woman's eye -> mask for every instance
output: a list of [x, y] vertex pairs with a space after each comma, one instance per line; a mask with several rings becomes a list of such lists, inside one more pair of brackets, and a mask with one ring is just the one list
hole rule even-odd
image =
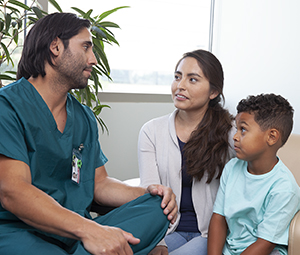
[[175, 75], [174, 78], [176, 80], [178, 80], [180, 77], [177, 75]]
[[193, 83], [197, 82], [197, 79], [193, 78], [190, 78], [190, 81]]

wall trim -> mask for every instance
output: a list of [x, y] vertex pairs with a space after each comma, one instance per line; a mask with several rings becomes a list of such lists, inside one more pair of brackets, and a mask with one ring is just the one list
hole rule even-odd
[[159, 94], [139, 93], [128, 93], [108, 92], [99, 92], [98, 94], [98, 98], [99, 98], [101, 102], [116, 102], [137, 103], [173, 103], [172, 98], [170, 94]]

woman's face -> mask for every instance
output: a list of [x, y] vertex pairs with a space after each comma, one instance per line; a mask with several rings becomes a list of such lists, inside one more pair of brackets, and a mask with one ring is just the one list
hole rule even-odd
[[175, 107], [181, 110], [190, 111], [205, 111], [208, 107], [209, 101], [217, 96], [219, 94], [215, 91], [211, 91], [209, 81], [204, 75], [195, 58], [189, 57], [185, 57], [179, 64], [176, 71], [175, 70], [174, 80], [171, 88], [172, 92], [172, 96], [174, 103]]

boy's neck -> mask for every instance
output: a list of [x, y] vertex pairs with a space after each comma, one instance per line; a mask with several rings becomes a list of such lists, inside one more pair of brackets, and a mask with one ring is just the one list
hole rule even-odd
[[274, 157], [270, 158], [266, 158], [262, 161], [263, 160], [257, 161], [248, 161], [247, 171], [252, 174], [255, 175], [260, 175], [265, 174], [271, 171], [278, 162], [279, 161], [276, 155]]

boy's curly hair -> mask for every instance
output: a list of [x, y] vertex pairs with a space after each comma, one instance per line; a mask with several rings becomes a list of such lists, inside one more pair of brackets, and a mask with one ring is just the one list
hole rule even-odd
[[277, 95], [270, 93], [272, 94], [262, 94], [255, 96], [248, 96], [247, 99], [242, 99], [239, 103], [237, 107], [237, 113], [245, 112], [249, 113], [254, 114], [254, 118], [263, 131], [271, 128], [275, 128], [280, 132], [282, 145], [283, 146], [287, 140], [292, 130], [293, 126], [293, 116], [294, 110], [293, 108], [286, 99], [279, 95]]

